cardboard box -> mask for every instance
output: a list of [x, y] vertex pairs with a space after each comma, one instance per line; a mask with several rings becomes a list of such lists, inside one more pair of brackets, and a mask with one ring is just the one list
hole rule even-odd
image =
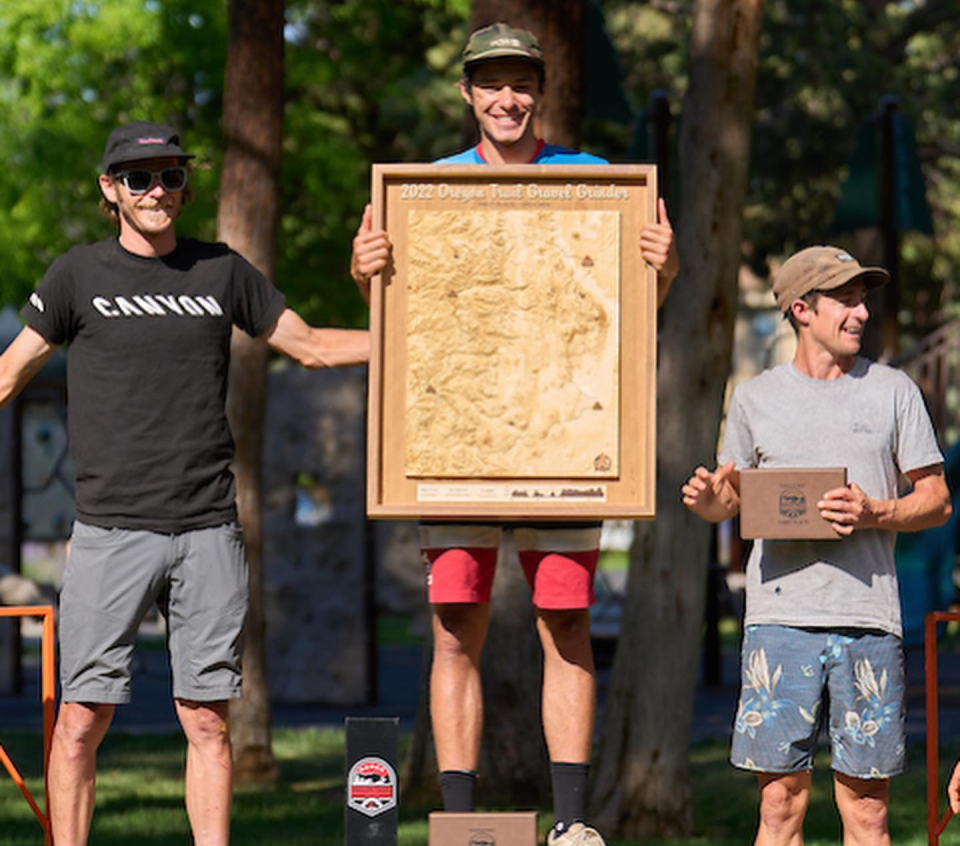
[[458, 813], [432, 812], [429, 816], [429, 846], [537, 846], [537, 813], [527, 812], [483, 813]]
[[847, 485], [847, 468], [759, 468], [740, 470], [740, 488], [741, 504], [740, 511], [741, 537], [745, 539], [809, 539], [838, 540], [843, 539], [827, 521], [823, 520], [816, 505], [825, 492]]

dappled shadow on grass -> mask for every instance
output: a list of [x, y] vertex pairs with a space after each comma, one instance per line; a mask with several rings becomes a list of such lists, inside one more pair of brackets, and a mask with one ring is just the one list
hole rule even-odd
[[[232, 820], [234, 846], [340, 846], [343, 841], [343, 734], [340, 730], [279, 730], [274, 737], [282, 778], [275, 784], [263, 787], [244, 786], [235, 792]], [[95, 846], [153, 846], [191, 842], [183, 801], [184, 740], [180, 735], [136, 735], [110, 734], [104, 744], [99, 767], [97, 807], [91, 841]], [[690, 754], [695, 832], [690, 839], [646, 842], [642, 846], [742, 846], [753, 841], [757, 818], [756, 777], [733, 769], [727, 761], [727, 743], [715, 742], [695, 747]], [[923, 846], [926, 842], [923, 749], [916, 745], [910, 749], [907, 774], [893, 781], [890, 821], [892, 840], [900, 846]], [[833, 799], [828, 752], [817, 756], [812, 799], [805, 830], [807, 846], [833, 846], [840, 841], [840, 827]], [[42, 841], [41, 830], [10, 780], [0, 779], [0, 846], [38, 846]], [[1, 739], [14, 756], [20, 756], [34, 794], [40, 796], [40, 734], [19, 731]], [[431, 807], [401, 803], [400, 846], [427, 846], [427, 815]], [[945, 784], [958, 749], [946, 747], [942, 752], [941, 786]], [[960, 846], [960, 821], [947, 828], [941, 846]], [[608, 846], [634, 846], [638, 844], [607, 837]], [[542, 824], [548, 824], [549, 812], [541, 808]]]
[[[24, 778], [38, 777], [42, 772], [43, 746], [41, 733], [28, 731], [8, 731], [4, 730], [0, 719], [0, 743]], [[0, 765], [0, 777], [6, 778], [6, 770]]]
[[[708, 843], [712, 846], [741, 846], [754, 840], [758, 817], [758, 793], [756, 776], [732, 767], [727, 761], [728, 745], [718, 741], [694, 747], [691, 754], [691, 772], [695, 829], [694, 838], [682, 841], [647, 841], [644, 846]], [[907, 771], [892, 781], [889, 820], [891, 839], [900, 846], [924, 846], [926, 842], [926, 799], [924, 751], [919, 745], [909, 747]], [[833, 795], [833, 780], [829, 751], [821, 750], [816, 757], [810, 803], [804, 827], [805, 843], [809, 846], [834, 846], [841, 841], [841, 826]], [[957, 754], [957, 749], [950, 747], [941, 750], [941, 785], [945, 786]], [[960, 821], [952, 831], [949, 827], [941, 839], [941, 846], [960, 846]], [[633, 846], [622, 842], [619, 846]]]
[[[39, 824], [31, 814], [27, 817], [0, 812], [0, 818], [2, 822], [0, 826], [0, 846], [36, 846], [43, 843], [43, 832]], [[25, 803], [21, 803], [26, 811], [30, 813]], [[7, 790], [7, 785], [3, 785], [3, 790]]]
[[[271, 843], [302, 844], [320, 844], [324, 846], [343, 843], [343, 802], [324, 801], [320, 796], [282, 790], [269, 794], [257, 794], [238, 797], [234, 806], [232, 843], [236, 846], [260, 846]], [[283, 831], [282, 839], [277, 837], [279, 830]]]
[[[5, 769], [0, 765], [0, 846], [36, 846], [43, 842], [43, 832], [36, 818]], [[43, 808], [42, 762], [43, 758], [42, 735], [38, 732], [0, 730], [0, 742], [21, 775], [38, 804]]]

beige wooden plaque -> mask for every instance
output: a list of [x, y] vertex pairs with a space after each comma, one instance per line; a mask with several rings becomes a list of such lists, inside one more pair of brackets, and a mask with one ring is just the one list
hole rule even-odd
[[639, 254], [640, 227], [655, 218], [656, 187], [654, 166], [587, 166], [375, 165], [373, 171], [373, 223], [386, 229], [393, 245], [392, 262], [372, 287], [368, 457], [368, 513], [373, 517], [434, 517], [476, 519], [580, 519], [654, 516], [654, 459], [656, 275]]

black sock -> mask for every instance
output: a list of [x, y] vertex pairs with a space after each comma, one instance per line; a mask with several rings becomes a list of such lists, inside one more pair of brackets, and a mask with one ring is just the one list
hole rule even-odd
[[551, 777], [553, 796], [555, 823], [561, 826], [563, 831], [575, 822], [585, 821], [586, 805], [586, 791], [590, 764], [551, 762]]
[[474, 811], [474, 795], [477, 778], [476, 771], [447, 770], [440, 772], [440, 786], [442, 795], [444, 811], [449, 812], [470, 813]]

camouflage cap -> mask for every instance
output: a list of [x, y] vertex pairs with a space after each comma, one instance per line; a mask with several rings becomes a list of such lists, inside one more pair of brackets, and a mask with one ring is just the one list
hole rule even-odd
[[528, 31], [513, 28], [503, 22], [493, 24], [477, 30], [470, 36], [462, 55], [462, 61], [464, 67], [480, 61], [503, 58], [515, 58], [529, 61], [543, 68], [543, 55], [536, 37]]
[[846, 251], [833, 246], [815, 246], [804, 249], [792, 256], [784, 263], [775, 276], [773, 288], [778, 306], [782, 312], [787, 312], [794, 301], [815, 290], [823, 291], [836, 289], [857, 278], [862, 278], [868, 288], [883, 285], [889, 278], [888, 271], [878, 267], [864, 267]]

